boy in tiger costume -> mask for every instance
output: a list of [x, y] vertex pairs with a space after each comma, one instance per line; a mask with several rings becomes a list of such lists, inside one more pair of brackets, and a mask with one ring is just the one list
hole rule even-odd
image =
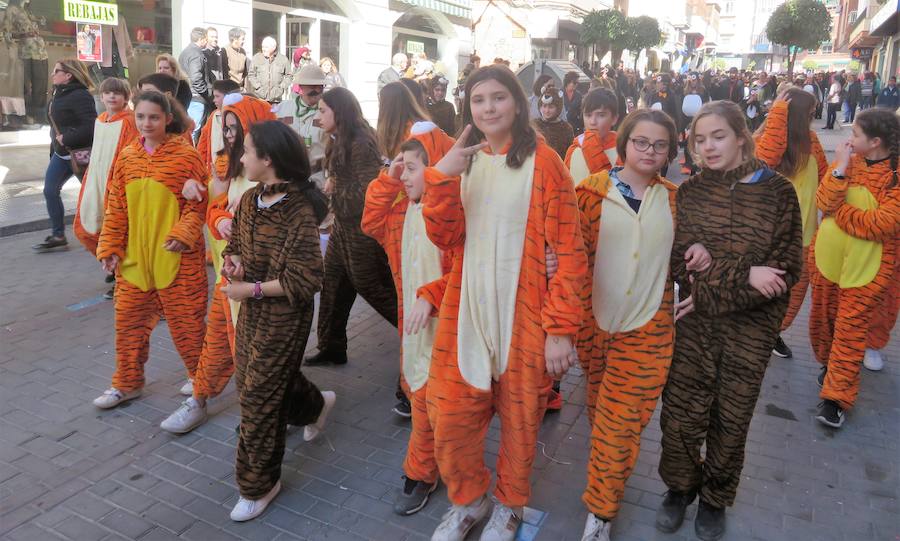
[[400, 152], [388, 171], [384, 171], [368, 185], [362, 224], [363, 232], [377, 240], [385, 249], [394, 279], [398, 298], [398, 326], [402, 339], [401, 368], [401, 386], [411, 401], [412, 425], [406, 457], [404, 462], [405, 482], [395, 499], [394, 512], [401, 515], [411, 515], [424, 507], [438, 483], [438, 470], [434, 455], [434, 437], [426, 408], [426, 385], [429, 373], [436, 322], [432, 317], [440, 307], [446, 277], [452, 262], [452, 253], [440, 251], [427, 237], [422, 212], [421, 197], [424, 190], [424, 172], [429, 163], [443, 153], [428, 152], [422, 142], [414, 136], [400, 147]]
[[115, 298], [116, 366], [111, 387], [92, 403], [99, 408], [111, 408], [140, 396], [144, 383], [143, 363], [147, 360], [150, 335], [159, 318], [159, 303], [164, 311], [175, 346], [185, 365], [189, 379], [193, 378], [201, 350], [200, 336], [205, 332], [204, 318], [207, 305], [207, 281], [202, 233], [206, 203], [186, 200], [182, 195], [182, 188], [187, 178], [207, 178], [199, 152], [180, 136], [185, 126], [173, 112], [177, 106], [172, 97], [148, 90], [140, 94], [135, 101], [135, 120], [141, 136], [123, 149], [116, 164], [110, 186], [109, 201], [100, 236], [96, 255], [108, 272], [115, 272], [118, 284]]
[[604, 88], [596, 88], [588, 93], [583, 100], [582, 105], [585, 132], [574, 139], [565, 156], [564, 162], [576, 184], [588, 176], [609, 169], [619, 161], [616, 151], [616, 133], [611, 129], [618, 121], [619, 112], [618, 99], [612, 91]]
[[810, 318], [810, 338], [816, 358], [823, 366], [818, 379], [822, 401], [816, 420], [837, 429], [845, 422], [845, 412], [854, 406], [859, 390], [860, 368], [864, 360], [869, 332], [878, 310], [889, 294], [897, 256], [897, 237], [900, 232], [900, 184], [898, 180], [898, 148], [900, 144], [900, 119], [891, 111], [875, 108], [861, 112], [855, 119], [850, 140], [838, 147], [833, 171], [821, 183], [816, 194], [817, 207], [825, 214], [810, 255], [810, 281], [813, 288]]

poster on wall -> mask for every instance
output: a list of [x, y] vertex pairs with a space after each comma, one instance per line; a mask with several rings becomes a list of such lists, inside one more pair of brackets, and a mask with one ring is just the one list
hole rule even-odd
[[103, 62], [102, 53], [103, 49], [102, 44], [102, 36], [101, 25], [96, 23], [84, 23], [78, 22], [76, 25], [76, 37], [77, 59], [84, 62]]

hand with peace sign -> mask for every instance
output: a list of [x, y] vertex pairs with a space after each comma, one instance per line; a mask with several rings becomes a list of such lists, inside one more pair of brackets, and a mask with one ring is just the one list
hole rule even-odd
[[467, 125], [451, 148], [434, 167], [443, 174], [449, 177], [459, 176], [466, 170], [473, 156], [482, 149], [486, 147], [488, 143], [484, 142], [471, 146], [466, 146], [466, 142], [472, 129], [472, 125]]

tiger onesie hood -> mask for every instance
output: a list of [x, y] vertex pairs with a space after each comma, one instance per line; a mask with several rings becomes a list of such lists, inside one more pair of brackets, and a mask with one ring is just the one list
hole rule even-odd
[[565, 155], [564, 162], [576, 184], [588, 176], [602, 171], [611, 169], [614, 165], [621, 165], [616, 149], [616, 141], [617, 135], [614, 130], [601, 137], [595, 130], [588, 130], [574, 138]]

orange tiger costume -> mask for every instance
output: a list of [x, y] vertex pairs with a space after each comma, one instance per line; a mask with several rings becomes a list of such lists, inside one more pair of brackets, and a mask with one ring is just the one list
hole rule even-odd
[[107, 110], [100, 114], [95, 121], [94, 140], [92, 147], [91, 164], [85, 172], [78, 198], [73, 226], [74, 234], [86, 249], [93, 254], [96, 253], [98, 241], [107, 204], [108, 182], [112, 176], [116, 160], [123, 148], [134, 140], [138, 135], [133, 110], [125, 109], [111, 116]]
[[589, 280], [584, 286], [582, 297], [585, 309], [585, 318], [578, 338], [577, 349], [587, 383], [586, 403], [592, 427], [588, 482], [583, 499], [590, 512], [606, 521], [612, 520], [617, 514], [627, 481], [638, 458], [641, 433], [650, 420], [666, 380], [674, 346], [673, 283], [669, 276], [669, 261], [674, 235], [676, 186], [657, 176], [646, 189], [638, 214], [632, 210], [606, 171], [585, 178], [576, 189], [587, 258]]
[[564, 161], [566, 168], [570, 173], [574, 182], [579, 183], [589, 175], [610, 170], [614, 164], [620, 164], [616, 149], [616, 141], [617, 135], [615, 131], [611, 131], [602, 137], [595, 130], [588, 130], [575, 138], [566, 153]]
[[863, 157], [854, 155], [845, 173], [847, 179], [839, 180], [828, 174], [817, 189], [817, 206], [825, 214], [810, 255], [810, 280], [813, 287], [812, 308], [810, 315], [810, 338], [817, 360], [828, 368], [819, 397], [837, 402], [844, 411], [853, 408], [859, 389], [859, 373], [865, 352], [869, 330], [878, 306], [888, 293], [896, 263], [898, 243], [896, 239], [900, 231], [900, 187], [896, 183], [888, 159], [870, 165]]
[[[188, 201], [181, 195], [182, 188], [187, 178], [206, 178], [207, 174], [197, 151], [178, 134], [170, 134], [151, 154], [145, 149], [141, 138], [136, 139], [122, 150], [116, 163], [109, 192], [109, 198], [96, 256], [100, 260], [116, 255], [120, 262], [116, 271], [117, 285], [115, 296], [116, 368], [111, 386], [125, 393], [139, 389], [144, 385], [143, 363], [147, 360], [150, 335], [159, 317], [157, 300], [161, 302], [175, 346], [185, 365], [189, 378], [193, 378], [202, 344], [196, 339], [205, 332], [204, 318], [207, 302], [207, 288], [202, 231], [206, 202]], [[161, 245], [170, 240], [177, 240], [188, 248], [180, 253], [166, 251]]]
[[[236, 316], [239, 303], [232, 303], [221, 290], [225, 280], [221, 277], [222, 253], [229, 240], [222, 237], [217, 228], [222, 220], [233, 220], [233, 215], [228, 209], [230, 205], [236, 205], [245, 192], [256, 184], [242, 176], [230, 180], [228, 190], [213, 199], [207, 208], [206, 223], [212, 239], [213, 262], [217, 277], [207, 319], [206, 331], [194, 381], [194, 396], [215, 397], [223, 391], [234, 371], [233, 359]], [[218, 122], [223, 125], [226, 113], [233, 113], [237, 117], [246, 136], [252, 123], [275, 119], [269, 103], [254, 97], [244, 96], [239, 102], [224, 106]], [[216, 156], [215, 167], [222, 171], [219, 177], [224, 180], [228, 166], [228, 157], [224, 153]], [[208, 122], [201, 133], [201, 142], [207, 130]]]
[[[801, 166], [793, 176], [788, 178], [796, 190], [803, 221], [803, 268], [799, 280], [791, 289], [789, 306], [781, 327], [782, 332], [790, 327], [803, 304], [809, 284], [809, 269], [807, 264], [809, 249], [818, 226], [818, 215], [816, 207], [815, 193], [818, 184], [828, 172], [828, 162], [823, 148], [814, 131], [810, 130], [811, 153], [808, 159], [815, 159]], [[780, 100], [773, 105], [767, 117], [763, 133], [756, 140], [756, 157], [773, 168], [778, 168], [787, 149], [788, 143], [788, 121], [789, 103]]]
[[[410, 201], [402, 190], [402, 182], [391, 177], [385, 169], [368, 186], [361, 224], [363, 232], [376, 240], [384, 248], [392, 274], [397, 294], [398, 318], [397, 325], [402, 341], [404, 334], [403, 260], [404, 228], [408, 220], [421, 219], [421, 209], [410, 209]], [[403, 467], [408, 479], [434, 484], [438, 478], [438, 469], [434, 454], [434, 436], [426, 408], [427, 380], [410, 382], [404, 374], [412, 372], [409, 362], [401, 351], [400, 385], [403, 391], [409, 399], [412, 412], [412, 428]], [[421, 127], [411, 130], [411, 137], [421, 142], [425, 148], [430, 164], [437, 163], [455, 141], [435, 125], [422, 123]], [[433, 306], [435, 315], [440, 308], [447, 277], [452, 265], [453, 255], [448, 251], [443, 251], [440, 255], [441, 278], [427, 284], [416, 284], [417, 296], [426, 300]], [[419, 257], [430, 257], [428, 248], [435, 248], [427, 238], [406, 240], [424, 245]], [[432, 326], [419, 332], [435, 334]], [[426, 366], [424, 375], [429, 374]]]
[[[880, 350], [886, 347], [890, 339], [890, 335], [896, 323], [900, 309], [900, 246], [896, 246], [895, 251], [895, 263], [892, 277], [889, 282], [890, 286], [887, 291], [883, 302], [879, 303], [875, 309], [875, 313], [870, 323], [867, 344], [868, 349]], [[897, 239], [894, 244], [900, 243]]]
[[[423, 212], [429, 237], [440, 250], [456, 250], [441, 306], [427, 389], [427, 407], [435, 438], [435, 456], [451, 502], [457, 506], [472, 503], [486, 493], [492, 476], [484, 464], [484, 440], [492, 417], [497, 413], [502, 421], [495, 496], [510, 509], [526, 504], [531, 493], [530, 478], [538, 433], [551, 385], [544, 358], [546, 335], [575, 337], [583, 321], [581, 294], [586, 259], [580, 231], [573, 182], [556, 152], [539, 140], [535, 151], [518, 170], [505, 165], [505, 154], [493, 155], [486, 148], [473, 157], [470, 173], [449, 179], [433, 168], [427, 169]], [[547, 281], [545, 255], [546, 245], [558, 255], [558, 272]], [[503, 302], [482, 302], [478, 292], [490, 287], [494, 283]], [[478, 323], [478, 317], [493, 318], [504, 336], [492, 336], [492, 323]], [[520, 261], [520, 267], [510, 272], [504, 255]], [[508, 242], [507, 232], [513, 231], [522, 244]]]

